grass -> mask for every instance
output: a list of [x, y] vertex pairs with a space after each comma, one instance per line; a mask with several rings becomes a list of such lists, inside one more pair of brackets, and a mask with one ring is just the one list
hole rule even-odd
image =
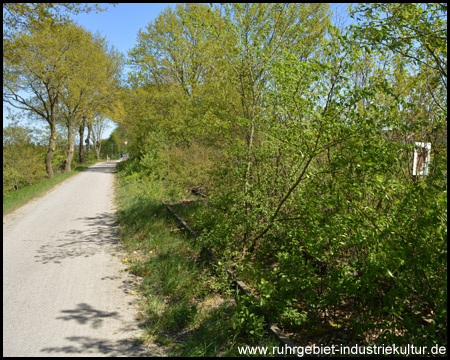
[[31, 185], [9, 193], [3, 197], [3, 215], [15, 210], [20, 207], [27, 203], [33, 199], [43, 195], [50, 190], [55, 186], [59, 184], [68, 178], [84, 170], [99, 161], [95, 160], [85, 164], [75, 167], [71, 172], [67, 173], [63, 173], [55, 175], [52, 179], [47, 179]]
[[[144, 177], [127, 169], [128, 162], [119, 163], [116, 181], [116, 199], [121, 240], [127, 252], [129, 271], [141, 278], [139, 291], [140, 301], [140, 317], [143, 321], [146, 330], [142, 340], [146, 342], [156, 342], [166, 347], [169, 356], [239, 356], [237, 346], [279, 344], [272, 338], [266, 334], [255, 340], [244, 331], [238, 320], [243, 308], [235, 302], [232, 291], [224, 291], [223, 286], [213, 266], [202, 259], [201, 244], [179, 228], [178, 224], [162, 204], [162, 200], [179, 203], [177, 210], [184, 214], [194, 216], [198, 207], [180, 192], [166, 190], [161, 182]], [[174, 194], [178, 194], [178, 200]]]

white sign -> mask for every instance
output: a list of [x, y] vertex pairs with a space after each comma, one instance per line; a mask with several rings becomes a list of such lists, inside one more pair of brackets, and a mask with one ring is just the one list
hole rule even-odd
[[430, 160], [431, 147], [431, 143], [416, 142], [415, 145], [414, 154], [413, 175], [419, 176], [422, 175], [428, 175], [429, 166]]

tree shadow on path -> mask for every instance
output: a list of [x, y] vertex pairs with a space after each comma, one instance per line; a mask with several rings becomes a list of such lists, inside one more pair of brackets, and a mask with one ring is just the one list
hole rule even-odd
[[90, 167], [85, 169], [84, 172], [93, 172], [100, 173], [111, 174], [115, 172], [116, 163], [115, 162], [111, 162], [107, 163], [105, 162], [101, 162], [103, 163], [98, 163]]
[[104, 319], [109, 318], [119, 319], [119, 315], [118, 312], [108, 312], [102, 311], [95, 309], [87, 303], [78, 304], [76, 309], [68, 310], [62, 310], [61, 312], [66, 315], [57, 318], [65, 321], [69, 321], [73, 320], [82, 325], [89, 324], [92, 328], [97, 329], [101, 327]]
[[[161, 356], [165, 356], [165, 350], [161, 347], [155, 344], [151, 346], [144, 346], [138, 339], [133, 339], [131, 333], [127, 338], [111, 339], [98, 338], [89, 336], [68, 336], [63, 339], [70, 341], [70, 345], [50, 347], [43, 348], [41, 352], [49, 354], [62, 356], [66, 355], [87, 354], [95, 355], [102, 354], [106, 356], [130, 356], [134, 357]], [[122, 321], [119, 312], [109, 312], [96, 309], [90, 305], [85, 303], [79, 303], [75, 309], [61, 310], [62, 315], [56, 319], [66, 321], [74, 321], [81, 325], [86, 325], [98, 330], [101, 326], [108, 327], [108, 323], [104, 324], [112, 319], [116, 321]], [[113, 336], [118, 333], [125, 334], [135, 330], [124, 324], [124, 327], [114, 331]]]
[[74, 221], [82, 221], [82, 230], [69, 230], [58, 234], [58, 239], [54, 240], [47, 244], [41, 246], [37, 251], [38, 255], [35, 256], [36, 261], [44, 264], [53, 263], [60, 263], [64, 260], [80, 257], [88, 257], [94, 255], [103, 250], [112, 251], [111, 245], [117, 244], [117, 223], [114, 213], [101, 213], [96, 216], [75, 219]]

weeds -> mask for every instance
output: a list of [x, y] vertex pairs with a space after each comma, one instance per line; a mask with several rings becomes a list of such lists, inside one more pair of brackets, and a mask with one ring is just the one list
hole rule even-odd
[[[186, 196], [180, 201], [169, 194], [164, 187], [163, 183], [136, 175], [126, 167], [130, 161], [119, 164], [116, 197], [118, 205], [118, 216], [121, 240], [128, 253], [127, 262], [130, 272], [140, 277], [141, 317], [144, 321], [146, 332], [143, 341], [154, 341], [167, 347], [171, 356], [228, 356], [237, 355], [237, 346], [246, 345], [254, 345], [255, 338], [245, 330], [251, 325], [239, 323], [238, 318], [243, 310], [242, 305], [237, 306], [229, 291], [225, 291], [219, 275], [209, 263], [202, 261], [201, 246], [187, 234], [179, 229], [178, 225], [162, 204], [162, 199], [177, 202], [174, 208], [184, 216], [193, 216], [202, 205]], [[266, 343], [272, 342], [264, 332], [257, 339]]]

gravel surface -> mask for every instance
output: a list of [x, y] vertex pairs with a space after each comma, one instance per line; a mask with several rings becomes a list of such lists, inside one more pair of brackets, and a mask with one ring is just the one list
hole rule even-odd
[[143, 334], [137, 319], [136, 295], [130, 294], [137, 289], [136, 280], [125, 271], [124, 257], [117, 240], [117, 231], [113, 201], [113, 173], [116, 162], [97, 164], [57, 186], [44, 196], [3, 217], [3, 356], [165, 356], [164, 350], [155, 345], [141, 346], [136, 340]]

